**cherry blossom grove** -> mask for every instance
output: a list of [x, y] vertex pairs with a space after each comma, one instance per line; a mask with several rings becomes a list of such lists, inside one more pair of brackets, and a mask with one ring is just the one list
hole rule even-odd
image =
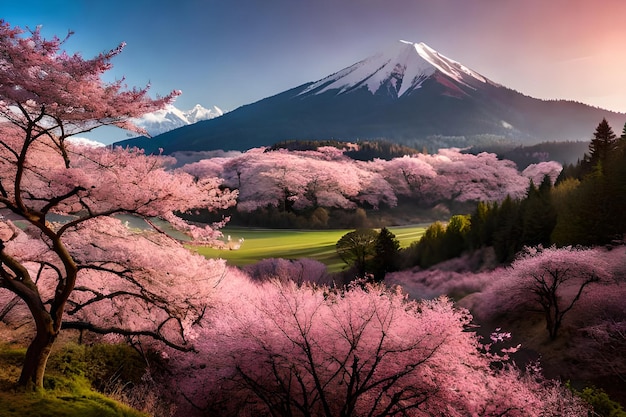
[[435, 155], [406, 156], [390, 160], [356, 161], [349, 158], [336, 148], [323, 147], [315, 151], [288, 151], [283, 149], [270, 151], [265, 148], [255, 148], [236, 156], [206, 159], [186, 165], [182, 169], [199, 178], [217, 176], [223, 180], [226, 187], [239, 190], [237, 209], [244, 212], [271, 205], [282, 210], [320, 207], [352, 209], [358, 206], [377, 208], [384, 206], [395, 207], [399, 198], [409, 198], [428, 206], [448, 201], [501, 201], [508, 195], [514, 198], [522, 197], [528, 188], [530, 179], [539, 184], [544, 175], [549, 175], [554, 181], [562, 166], [555, 162], [536, 164], [520, 173], [512, 162], [498, 159], [495, 154], [483, 153], [476, 155], [465, 153], [458, 149], [442, 149]]
[[220, 297], [213, 313], [204, 323], [196, 343], [197, 354], [175, 353], [167, 355], [170, 389], [182, 415], [215, 414], [232, 416], [247, 415], [318, 415], [322, 416], [391, 415], [423, 416], [436, 415], [463, 416], [533, 416], [586, 415], [586, 408], [558, 383], [545, 380], [534, 371], [524, 376], [508, 362], [509, 354], [517, 349], [506, 344], [506, 333], [495, 334], [487, 344], [467, 329], [472, 319], [468, 311], [456, 308], [445, 298], [428, 301], [409, 301], [401, 291], [368, 284], [344, 290], [276, 281], [253, 283], [244, 277], [231, 276], [219, 284]]

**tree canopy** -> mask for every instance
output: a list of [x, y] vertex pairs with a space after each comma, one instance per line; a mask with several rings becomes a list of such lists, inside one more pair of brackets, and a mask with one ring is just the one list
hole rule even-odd
[[[164, 219], [196, 240], [208, 243], [217, 236], [214, 228], [191, 225], [175, 214], [197, 208], [216, 209], [234, 204], [231, 192], [219, 190], [219, 180], [207, 178], [200, 181], [183, 172], [170, 170], [171, 158], [148, 156], [137, 150], [84, 147], [72, 144], [68, 137], [107, 124], [140, 131], [129, 119], [159, 109], [179, 95], [175, 90], [164, 98], [149, 99], [148, 88], [127, 90], [122, 81], [105, 83], [101, 77], [111, 66], [110, 60], [122, 51], [123, 45], [88, 60], [78, 54], [70, 55], [61, 49], [63, 41], [58, 38], [44, 39], [38, 29], [26, 32], [0, 21], [0, 116], [6, 121], [0, 122], [0, 207], [5, 217], [0, 221], [3, 231], [0, 247], [0, 287], [20, 298], [29, 311], [37, 331], [27, 351], [19, 383], [42, 387], [48, 354], [63, 327], [80, 327], [95, 331], [148, 335], [181, 348], [189, 348], [185, 331], [202, 310], [191, 311], [167, 300], [168, 276], [173, 265], [164, 263], [169, 255], [155, 248], [169, 246], [172, 239], [129, 232], [112, 215], [124, 213], [144, 218], [158, 230], [154, 218]], [[99, 324], [85, 319], [110, 316], [112, 322]], [[135, 315], [148, 315], [152, 323], [139, 325]], [[190, 265], [203, 263], [179, 252]], [[68, 314], [75, 318], [69, 322], [65, 319]], [[207, 268], [207, 275], [213, 275], [212, 268]], [[101, 314], [87, 314], [95, 309]]]
[[366, 272], [369, 272], [368, 264], [370, 263], [376, 252], [376, 244], [379, 234], [374, 229], [359, 229], [343, 235], [336, 244], [336, 252], [343, 261], [351, 267], [354, 267], [356, 275], [361, 278], [365, 277]]

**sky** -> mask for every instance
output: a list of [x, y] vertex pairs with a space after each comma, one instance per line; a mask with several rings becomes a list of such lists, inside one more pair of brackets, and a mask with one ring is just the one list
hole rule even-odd
[[442, 54], [480, 73], [493, 81], [537, 98], [574, 100], [615, 111], [626, 112], [626, 1], [619, 0], [247, 0], [0, 0], [0, 17], [13, 26], [34, 28], [40, 24], [45, 37], [65, 37], [69, 30], [75, 32], [63, 46], [69, 52], [80, 52], [86, 59], [126, 41], [124, 52], [113, 60], [114, 67], [106, 76], [109, 81], [124, 77], [129, 87], [151, 85], [151, 96], [164, 95], [173, 90], [183, 90], [175, 105], [184, 111], [198, 104], [208, 107], [215, 105], [228, 111], [311, 81], [316, 81], [387, 48], [400, 40], [425, 43]]

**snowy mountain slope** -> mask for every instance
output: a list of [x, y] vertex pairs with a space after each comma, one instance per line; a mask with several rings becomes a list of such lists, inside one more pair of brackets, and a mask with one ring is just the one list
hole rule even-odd
[[223, 111], [215, 105], [211, 109], [207, 109], [198, 104], [190, 110], [182, 111], [173, 105], [168, 105], [164, 109], [151, 113], [149, 113], [137, 119], [133, 119], [134, 123], [147, 130], [150, 136], [155, 136], [177, 128], [195, 123], [202, 120], [208, 120], [223, 115]]
[[496, 84], [474, 71], [453, 60], [449, 59], [423, 43], [413, 43], [405, 41], [400, 41], [384, 51], [369, 57], [353, 65], [314, 83], [304, 90], [300, 95], [319, 94], [332, 90], [338, 90], [339, 95], [357, 88], [365, 87], [373, 94], [379, 93], [383, 90], [391, 93], [398, 97], [418, 89], [425, 80], [432, 76], [438, 71], [453, 80], [470, 88], [477, 83], [487, 83]]
[[464, 147], [497, 143], [531, 144], [548, 141], [569, 141], [588, 140], [599, 122], [605, 117], [616, 130], [625, 125], [626, 115], [570, 101], [536, 99], [496, 83], [470, 68], [441, 54], [425, 44], [400, 41], [382, 51], [317, 81], [310, 82], [242, 107], [211, 120], [205, 120], [162, 134], [151, 139], [141, 138], [119, 142], [123, 146], [138, 146], [152, 153], [163, 147], [165, 154], [178, 151], [243, 150], [287, 140], [321, 140], [332, 139], [346, 141], [382, 139], [432, 151], [447, 147]]
[[197, 103], [192, 109], [184, 112], [183, 113], [190, 125], [199, 121], [206, 120], [221, 116], [224, 114], [223, 110], [216, 106], [214, 106], [209, 109], [207, 109]]

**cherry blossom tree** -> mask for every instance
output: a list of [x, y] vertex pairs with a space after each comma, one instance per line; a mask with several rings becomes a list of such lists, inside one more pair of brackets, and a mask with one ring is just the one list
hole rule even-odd
[[521, 198], [528, 187], [530, 177], [557, 176], [561, 164], [553, 162], [540, 163], [530, 167], [521, 175], [512, 161], [499, 160], [495, 154], [483, 153], [476, 155], [463, 153], [458, 149], [442, 149], [435, 155], [406, 156], [389, 160], [356, 161], [349, 158], [341, 150], [331, 147], [321, 147], [317, 150], [294, 151], [257, 148], [233, 157], [217, 157], [187, 165], [182, 169], [199, 178], [217, 175], [224, 181], [224, 186], [239, 190], [238, 211], [245, 212], [272, 206], [284, 211], [322, 207], [330, 208], [353, 209], [364, 206], [376, 209], [383, 206], [396, 207], [400, 196], [423, 202], [426, 206], [451, 201], [502, 201], [508, 194], [513, 198]]
[[501, 297], [508, 293], [509, 301], [518, 307], [533, 309], [539, 308], [545, 318], [547, 331], [551, 340], [555, 339], [566, 315], [580, 299], [584, 291], [590, 284], [606, 280], [611, 276], [606, 262], [598, 255], [597, 250], [590, 250], [550, 247], [552, 248], [527, 248], [512, 264], [509, 270], [508, 279], [500, 281], [505, 288], [498, 288]]
[[[77, 279], [64, 311], [62, 329], [75, 329], [105, 335], [108, 339], [131, 338], [136, 341], [148, 337], [173, 348], [189, 350], [194, 339], [194, 324], [201, 320], [215, 293], [215, 286], [229, 273], [224, 260], [209, 260], [190, 251], [167, 235], [153, 230], [131, 229], [114, 217], [97, 217], [63, 233], [63, 241], [77, 264]], [[30, 226], [25, 232], [12, 226], [13, 236], [7, 238], [5, 251], [18, 258], [35, 279], [39, 294], [45, 305], [53, 302], [61, 268], [55, 252], [50, 250], [41, 237], [41, 231]], [[29, 313], [24, 305], [15, 312], [25, 318]], [[53, 227], [63, 227], [57, 222]], [[10, 221], [3, 224], [10, 227]]]
[[387, 180], [381, 174], [369, 169], [368, 163], [364, 163], [357, 161], [357, 165], [366, 167], [359, 176], [360, 191], [357, 199], [361, 204], [365, 203], [377, 210], [382, 204], [384, 204], [389, 207], [395, 207], [397, 204], [397, 198], [394, 193], [393, 189]]
[[331, 278], [328, 273], [326, 265], [316, 260], [306, 258], [296, 259], [289, 259], [272, 258], [262, 260], [254, 264], [248, 265], [242, 269], [255, 281], [277, 280], [280, 281], [293, 281], [299, 284], [309, 283], [331, 285], [332, 283]]
[[427, 182], [424, 187], [424, 194], [432, 201], [450, 200], [463, 201], [501, 201], [508, 195], [514, 198], [523, 196], [528, 186], [528, 179], [520, 175], [513, 162], [506, 160], [499, 160], [495, 154], [483, 152], [477, 155], [463, 153], [458, 149], [453, 148], [449, 149], [440, 149], [437, 155], [418, 155], [433, 167], [437, 174], [433, 181]]
[[424, 160], [424, 158], [420, 158], [413, 156], [406, 156], [399, 158], [395, 158], [389, 161], [381, 160], [375, 160], [371, 163], [375, 170], [381, 173], [392, 186], [396, 194], [409, 197], [420, 197], [422, 193], [422, 187], [437, 175], [433, 167]]
[[[395, 205], [395, 196], [390, 186], [379, 174], [370, 172], [364, 167], [358, 166], [346, 157], [342, 157], [325, 149], [321, 151], [289, 152], [285, 150], [267, 151], [263, 148], [256, 148], [248, 151], [240, 156], [224, 162], [221, 175], [225, 186], [239, 190], [238, 210], [245, 212], [272, 205], [282, 210], [292, 209], [303, 209], [309, 207], [334, 207], [350, 209], [356, 208], [358, 203], [366, 202], [372, 206], [377, 207], [381, 204]], [[200, 166], [210, 167], [212, 163], [198, 163], [182, 168], [191, 173], [199, 173]], [[210, 172], [218, 172], [214, 166]]]
[[[212, 314], [210, 323], [203, 327], [197, 356], [183, 355], [168, 360], [181, 397], [188, 401], [179, 405], [180, 412], [190, 416], [217, 413], [230, 416], [250, 415], [301, 416], [433, 416], [493, 416], [586, 415], [586, 409], [564, 389], [542, 379], [539, 373], [525, 379], [514, 367], [507, 365], [508, 355], [516, 349], [499, 346], [507, 336], [504, 332], [495, 333], [488, 344], [482, 344], [474, 333], [466, 329], [472, 319], [466, 310], [454, 308], [449, 300], [409, 301], [401, 292], [370, 284], [358, 285], [346, 290], [333, 290], [323, 287], [299, 286], [292, 282], [268, 282], [258, 285], [230, 280], [220, 285], [223, 291], [220, 300], [225, 304]], [[237, 291], [228, 291], [227, 286], [237, 284]]]
[[[106, 250], [108, 242], [100, 236], [108, 231], [120, 238], [128, 238], [106, 218], [120, 212], [143, 217], [158, 228], [153, 218], [166, 220], [198, 241], [210, 242], [216, 235], [214, 228], [193, 226], [173, 214], [199, 208], [217, 209], [232, 205], [234, 195], [219, 190], [219, 180], [206, 178], [198, 182], [189, 174], [167, 170], [170, 159], [158, 156], [147, 156], [136, 150], [93, 148], [74, 146], [66, 140], [71, 136], [106, 124], [141, 131], [129, 122], [130, 118], [162, 108], [180, 93], [176, 92], [155, 100], [148, 98], [147, 88], [126, 90], [122, 80], [106, 84], [100, 77], [111, 68], [110, 60], [122, 51], [123, 45], [89, 60], [77, 54], [70, 55], [61, 50], [63, 42], [59, 38], [44, 39], [38, 29], [26, 33], [0, 21], [0, 116], [7, 121], [0, 123], [0, 206], [27, 229], [23, 233], [11, 226], [0, 246], [0, 287], [18, 296], [28, 308], [36, 329], [35, 335], [27, 350], [19, 384], [41, 387], [49, 353], [65, 322], [66, 312], [77, 314], [88, 310], [80, 305], [105, 304], [110, 310], [105, 314], [134, 321], [135, 303], [112, 302], [113, 297], [134, 298], [149, 315], [153, 307], [162, 311], [153, 317], [156, 327], [151, 333], [164, 341], [164, 329], [171, 327], [187, 328], [189, 317], [164, 300], [163, 289], [145, 290], [150, 282], [163, 286], [168, 272], [157, 267], [163, 263], [153, 262], [157, 251], [148, 256], [140, 256], [141, 249], [153, 250], [156, 240], [149, 245], [144, 240], [130, 239], [136, 246], [131, 250], [118, 249], [115, 255]], [[114, 276], [132, 286], [109, 288], [105, 276]], [[161, 273], [150, 275], [139, 260], [150, 262]], [[52, 215], [64, 215], [62, 223], [55, 222]], [[187, 343], [183, 336], [176, 342], [182, 347]], [[164, 316], [166, 312], [177, 319], [170, 320]]]
[[543, 180], [546, 175], [550, 178], [552, 184], [555, 184], [556, 181], [563, 168], [561, 164], [555, 161], [547, 161], [530, 165], [522, 171], [522, 175], [532, 180], [534, 184], [541, 184]]

